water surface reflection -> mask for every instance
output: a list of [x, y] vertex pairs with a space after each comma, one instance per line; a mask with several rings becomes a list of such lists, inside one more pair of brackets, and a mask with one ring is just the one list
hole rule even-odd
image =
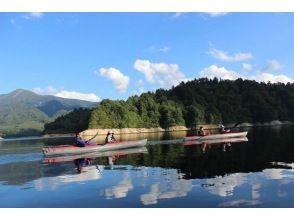
[[[248, 140], [217, 143], [185, 143], [176, 135], [174, 139], [150, 140], [145, 148], [132, 148], [124, 150], [109, 152], [45, 158], [40, 154], [42, 146], [49, 144], [43, 140], [20, 141], [2, 142], [0, 148], [0, 197], [0, 207], [293, 207], [294, 201], [294, 193], [293, 166], [294, 150], [293, 127], [283, 127], [276, 129], [257, 128], [249, 131]], [[72, 141], [72, 139], [62, 139], [58, 140], [50, 140], [50, 145], [59, 144]]]

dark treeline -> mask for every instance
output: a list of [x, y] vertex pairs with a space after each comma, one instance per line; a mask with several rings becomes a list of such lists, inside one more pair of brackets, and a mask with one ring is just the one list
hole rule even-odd
[[85, 108], [78, 108], [80, 109], [76, 109], [65, 115], [60, 116], [54, 121], [50, 123], [45, 124], [44, 127], [44, 133], [75, 133], [75, 132], [84, 130], [88, 128], [88, 124], [90, 112], [92, 110]]
[[294, 83], [285, 84], [281, 83], [259, 83], [254, 81], [238, 79], [234, 81], [202, 78], [180, 84], [168, 90], [159, 89], [155, 92], [149, 92], [129, 97], [126, 101], [103, 100], [96, 108], [83, 110], [81, 115], [71, 114], [58, 119], [49, 126], [45, 125], [45, 132], [51, 131], [55, 129], [69, 128], [75, 124], [78, 117], [82, 126], [74, 128], [81, 130], [87, 128], [131, 128], [146, 127], [144, 128], [159, 127], [165, 128], [173, 126], [182, 125], [192, 127], [198, 124], [226, 123], [247, 122], [253, 123], [260, 122], [268, 122], [274, 120], [289, 121], [293, 121], [294, 117]]

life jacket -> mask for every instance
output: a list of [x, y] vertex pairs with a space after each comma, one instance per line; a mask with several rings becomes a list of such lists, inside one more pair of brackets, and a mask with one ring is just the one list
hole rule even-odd
[[112, 135], [110, 134], [108, 134], [105, 139], [105, 143], [109, 143], [112, 142]]
[[75, 141], [75, 145], [79, 147], [84, 147], [86, 143], [84, 143], [86, 142], [81, 139], [79, 138], [78, 137]]

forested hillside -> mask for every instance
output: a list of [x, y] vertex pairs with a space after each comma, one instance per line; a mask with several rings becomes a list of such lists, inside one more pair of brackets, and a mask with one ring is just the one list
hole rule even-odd
[[[287, 85], [280, 83], [273, 84], [269, 83], [259, 83], [254, 81], [238, 79], [236, 81], [200, 78], [181, 84], [168, 90], [159, 89], [155, 92], [150, 92], [144, 93], [139, 96], [131, 96], [125, 101], [103, 100], [98, 107], [84, 111], [80, 116], [85, 121], [89, 128], [134, 128], [143, 127], [147, 128], [156, 127], [160, 127], [165, 128], [178, 125], [183, 125], [190, 127], [200, 124], [248, 122], [254, 123], [259, 122], [268, 122], [273, 120], [290, 121], [294, 121], [294, 84], [287, 83]], [[70, 126], [64, 126], [65, 131], [71, 127], [71, 121], [76, 120], [74, 113], [65, 117], [57, 123], [51, 123], [50, 127], [46, 126], [45, 132], [49, 132], [59, 128], [61, 122]], [[82, 130], [86, 126], [81, 126]]]
[[71, 111], [76, 108], [85, 107], [90, 107], [98, 104], [96, 103], [79, 100], [71, 99], [66, 99], [48, 95], [39, 95], [30, 91], [19, 89], [9, 93], [0, 95], [0, 136], [6, 137], [13, 136], [23, 136], [38, 135], [42, 132], [44, 128], [44, 124], [52, 121], [59, 116], [67, 113]]

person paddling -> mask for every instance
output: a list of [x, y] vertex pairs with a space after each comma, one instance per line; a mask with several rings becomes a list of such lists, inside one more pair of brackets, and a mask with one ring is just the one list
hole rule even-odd
[[85, 146], [88, 142], [84, 140], [83, 139], [80, 134], [81, 133], [76, 133], [75, 141], [75, 145], [79, 147], [85, 147]]
[[220, 133], [229, 133], [230, 131], [230, 129], [225, 129], [224, 125], [221, 124], [219, 129]]
[[202, 126], [201, 126], [198, 131], [198, 136], [205, 136], [205, 132]]
[[113, 143], [114, 141], [115, 143], [116, 139], [114, 136], [114, 132], [111, 133], [111, 139]]
[[105, 139], [105, 144], [113, 142], [117, 141], [116, 140], [114, 137], [114, 133], [110, 131], [109, 130]]

